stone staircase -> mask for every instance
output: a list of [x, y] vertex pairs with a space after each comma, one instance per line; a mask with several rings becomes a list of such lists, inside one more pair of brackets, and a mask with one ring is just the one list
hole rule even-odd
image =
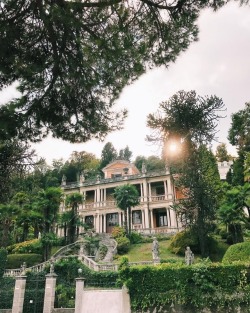
[[84, 244], [85, 240], [83, 239], [63, 247], [57, 251], [54, 255], [52, 255], [50, 259], [44, 262], [31, 267], [14, 269], [6, 269], [4, 273], [4, 277], [13, 277], [21, 275], [24, 271], [39, 272], [43, 271], [45, 267], [50, 265], [60, 259], [66, 259], [70, 257], [78, 257], [79, 260], [91, 269], [97, 271], [117, 270], [117, 266], [113, 262], [113, 257], [116, 251], [117, 244], [115, 240], [111, 238], [109, 234], [101, 234], [100, 239], [100, 244], [107, 246], [108, 250], [106, 255], [102, 262], [104, 264], [99, 264], [94, 261], [93, 258], [86, 255], [82, 253], [80, 248], [77, 254], [71, 252], [74, 248], [78, 246], [80, 247]]
[[101, 237], [100, 244], [105, 245], [108, 249], [108, 250], [105, 257], [104, 256], [103, 262], [107, 262], [108, 263], [113, 262], [113, 258], [114, 256], [117, 252], [117, 242], [108, 234], [102, 233], [104, 234], [100, 234], [100, 239]]

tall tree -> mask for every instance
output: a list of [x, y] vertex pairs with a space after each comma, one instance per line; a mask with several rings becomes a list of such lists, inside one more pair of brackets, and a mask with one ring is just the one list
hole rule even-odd
[[50, 187], [40, 192], [37, 198], [36, 205], [35, 205], [39, 210], [43, 216], [42, 240], [44, 251], [44, 259], [46, 260], [49, 258], [52, 244], [54, 237], [55, 224], [57, 220], [60, 203], [61, 203], [63, 194], [61, 188]]
[[128, 184], [121, 186], [115, 188], [114, 197], [117, 205], [124, 213], [124, 223], [127, 236], [130, 236], [131, 232], [131, 208], [139, 204], [139, 194], [135, 186]]
[[66, 206], [70, 208], [69, 214], [68, 229], [68, 241], [69, 243], [73, 243], [75, 241], [77, 232], [77, 228], [79, 225], [78, 208], [80, 203], [81, 204], [83, 201], [83, 195], [79, 193], [75, 193], [68, 195], [66, 198]]
[[28, 168], [29, 168], [36, 163], [33, 160], [34, 155], [34, 151], [30, 149], [29, 145], [13, 139], [14, 140], [0, 140], [0, 204], [5, 202], [10, 201], [15, 192], [12, 188], [12, 182], [14, 177], [19, 177], [19, 181], [22, 175], [25, 174]]
[[156, 0], [126, 0], [90, 1], [46, 0], [42, 1], [24, 0], [5, 0], [0, 5], [0, 44], [2, 48], [0, 54], [0, 89], [17, 81], [21, 96], [0, 108], [0, 136], [4, 138], [17, 135], [21, 138], [28, 138], [34, 141], [40, 140], [50, 132], [54, 137], [61, 138], [74, 142], [84, 142], [94, 137], [102, 138], [112, 130], [121, 128], [126, 112], [113, 112], [113, 105], [124, 86], [131, 83], [149, 68], [170, 63], [194, 41], [198, 40], [198, 29], [196, 22], [201, 10], [207, 7], [217, 9], [229, 1], [189, 0], [162, 1]]
[[226, 146], [226, 144], [224, 143], [219, 144], [216, 148], [216, 150], [215, 155], [218, 162], [220, 162], [232, 160], [232, 156], [229, 154], [228, 153]]
[[14, 227], [19, 212], [19, 208], [16, 206], [12, 204], [0, 204], [0, 235], [1, 233], [0, 240], [0, 246], [4, 247], [8, 246], [11, 242], [10, 243], [11, 236], [10, 236], [12, 228]]
[[131, 160], [132, 155], [132, 151], [130, 151], [128, 146], [124, 147], [126, 148], [120, 150], [119, 153], [118, 158], [121, 159], [126, 160], [130, 162]]
[[[205, 97], [197, 96], [195, 91], [185, 92], [180, 90], [168, 100], [160, 104], [160, 110], [155, 114], [148, 115], [148, 125], [155, 131], [151, 139], [164, 142], [164, 154], [166, 161], [171, 167], [173, 164], [180, 175], [177, 183], [187, 197], [176, 204], [177, 208], [181, 213], [184, 210], [189, 217], [190, 222], [194, 222], [189, 226], [196, 229], [199, 239], [201, 253], [203, 257], [207, 256], [209, 252], [207, 242], [207, 237], [209, 230], [210, 222], [213, 218], [217, 204], [216, 189], [219, 182], [219, 175], [215, 159], [211, 151], [207, 147], [213, 139], [216, 133], [216, 126], [221, 113], [224, 107], [222, 100], [215, 96]], [[171, 155], [168, 148], [173, 142], [180, 145], [181, 149], [178, 155]]]
[[238, 158], [234, 161], [232, 182], [235, 186], [244, 184], [244, 170], [245, 154], [250, 151], [250, 103], [245, 103], [245, 108], [231, 115], [232, 120], [228, 135], [229, 142], [234, 146], [236, 146], [238, 153]]
[[[217, 214], [221, 221], [228, 227], [228, 231], [232, 238], [233, 243], [243, 242], [243, 227], [249, 223], [250, 203], [250, 184], [247, 183], [243, 186], [233, 186], [232, 188], [228, 188], [224, 193], [223, 199]], [[248, 217], [244, 210], [246, 209], [248, 210]]]
[[101, 154], [101, 156], [100, 169], [104, 168], [108, 164], [116, 159], [118, 155], [116, 150], [111, 142], [107, 142], [103, 148]]

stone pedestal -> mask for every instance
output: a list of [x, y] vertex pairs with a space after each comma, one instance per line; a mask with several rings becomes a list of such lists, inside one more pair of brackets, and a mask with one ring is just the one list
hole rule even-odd
[[12, 313], [21, 313], [23, 312], [24, 296], [25, 292], [26, 280], [27, 276], [23, 275], [24, 276], [17, 276], [16, 278], [15, 285], [13, 302], [12, 309]]
[[79, 277], [81, 278], [76, 278], [76, 282], [75, 299], [75, 313], [81, 313], [82, 303], [83, 294], [84, 284], [85, 278]]
[[45, 293], [44, 298], [44, 302], [43, 313], [51, 313], [54, 308], [55, 294], [56, 280], [57, 276], [55, 273], [51, 273], [46, 275]]

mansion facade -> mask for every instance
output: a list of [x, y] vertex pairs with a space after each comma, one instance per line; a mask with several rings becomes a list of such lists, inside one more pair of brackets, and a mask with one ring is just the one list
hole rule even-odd
[[[78, 215], [84, 223], [89, 224], [98, 233], [111, 233], [114, 226], [124, 226], [124, 213], [116, 205], [115, 200], [113, 195], [116, 187], [126, 184], [134, 185], [139, 192], [140, 202], [138, 206], [131, 208], [132, 214], [132, 230], [147, 234], [177, 232], [181, 227], [175, 212], [171, 206], [178, 197], [178, 193], [175, 188], [168, 167], [164, 170], [155, 172], [147, 172], [144, 163], [140, 172], [133, 163], [123, 160], [116, 160], [103, 168], [104, 178], [98, 177], [94, 180], [87, 180], [81, 175], [79, 181], [75, 183], [67, 183], [64, 176], [61, 187], [66, 195], [77, 192], [81, 193], [84, 198], [84, 202], [78, 206]], [[60, 208], [60, 213], [64, 213], [67, 209], [63, 203]], [[59, 236], [62, 236], [62, 230], [59, 229]], [[83, 229], [78, 230], [81, 233]]]

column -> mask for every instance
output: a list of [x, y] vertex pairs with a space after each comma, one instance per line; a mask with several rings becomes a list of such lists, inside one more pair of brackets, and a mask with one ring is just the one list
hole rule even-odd
[[55, 295], [56, 281], [57, 276], [55, 273], [51, 273], [46, 275], [45, 293], [44, 298], [44, 302], [43, 313], [51, 313], [54, 308]]
[[150, 225], [151, 229], [154, 228], [153, 217], [153, 209], [150, 209]]
[[120, 212], [118, 212], [119, 220], [119, 225], [121, 228], [122, 224], [122, 215], [121, 217], [122, 213]]
[[82, 311], [82, 302], [84, 287], [84, 278], [76, 278], [76, 282], [75, 299], [75, 313], [81, 313]]
[[171, 227], [177, 227], [177, 220], [176, 213], [173, 209], [169, 209], [171, 221]]
[[99, 224], [99, 214], [98, 212], [95, 216], [95, 229], [98, 234], [99, 232], [99, 227], [100, 229]]
[[141, 182], [140, 186], [141, 196], [141, 201], [145, 202], [143, 201], [145, 201], [144, 198], [143, 188], [143, 184]]
[[100, 233], [103, 233], [103, 227], [102, 218], [102, 214], [99, 214], [99, 223], [100, 229]]
[[148, 183], [148, 188], [149, 194], [148, 192], [149, 201], [152, 201], [151, 194], [151, 183]]
[[142, 221], [141, 219], [142, 224], [141, 222], [142, 226], [141, 226], [143, 230], [145, 227], [145, 212], [142, 208], [141, 213], [141, 217]]
[[103, 217], [103, 232], [106, 233], [106, 214], [104, 214]]
[[16, 278], [15, 285], [13, 301], [12, 309], [12, 313], [22, 313], [23, 311], [23, 307], [25, 290], [26, 280], [27, 276], [17, 276]]
[[149, 223], [149, 211], [147, 206], [144, 211], [145, 213], [145, 227], [146, 229], [150, 228]]
[[147, 201], [148, 199], [148, 195], [149, 197], [148, 192], [147, 184], [146, 180], [144, 181], [143, 182], [143, 193], [144, 201]]
[[168, 194], [167, 183], [164, 179], [164, 188], [165, 200], [169, 199], [168, 198]]

